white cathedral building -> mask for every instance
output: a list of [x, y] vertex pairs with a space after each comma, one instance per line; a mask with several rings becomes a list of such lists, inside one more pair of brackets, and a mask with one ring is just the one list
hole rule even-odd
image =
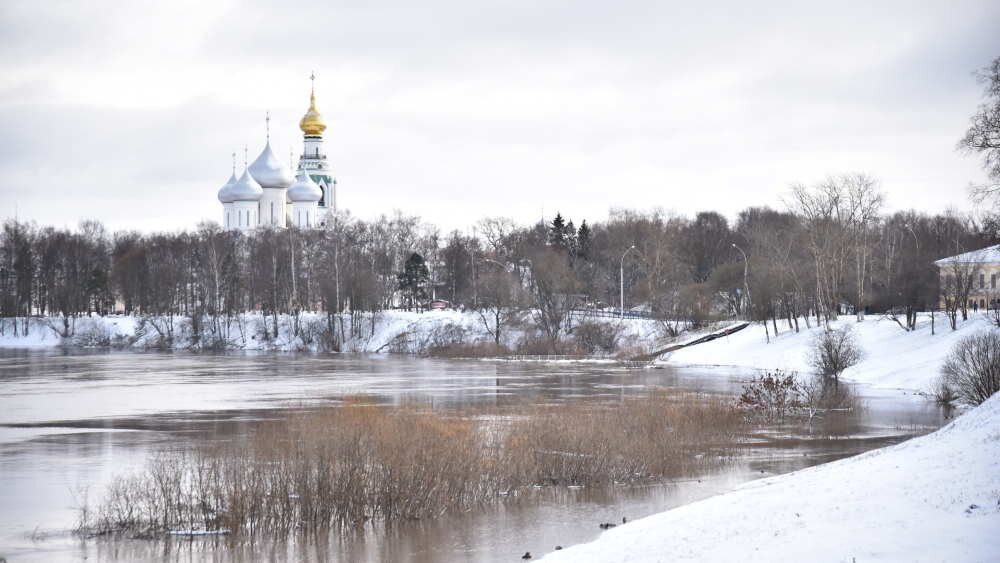
[[223, 206], [223, 223], [224, 229], [246, 231], [261, 227], [283, 228], [290, 225], [300, 228], [310, 228], [322, 225], [330, 212], [336, 212], [336, 181], [332, 176], [323, 149], [323, 136], [326, 126], [321, 115], [316, 108], [314, 87], [311, 92], [309, 109], [300, 121], [300, 128], [304, 134], [304, 149], [295, 175], [273, 152], [268, 139], [262, 152], [244, 171], [238, 179], [235, 175], [235, 166], [229, 181], [218, 191], [218, 198]]

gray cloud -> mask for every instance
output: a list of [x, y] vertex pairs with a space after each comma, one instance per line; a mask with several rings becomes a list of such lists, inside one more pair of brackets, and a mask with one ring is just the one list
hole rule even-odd
[[229, 174], [230, 153], [248, 143], [252, 159], [263, 143], [263, 112], [274, 115], [272, 140], [279, 155], [302, 148], [297, 122], [307, 103], [309, 70], [317, 70], [320, 109], [328, 119], [327, 144], [342, 190], [340, 201], [364, 218], [399, 208], [452, 228], [464, 228], [483, 214], [505, 214], [526, 221], [559, 209], [575, 218], [601, 218], [610, 206], [664, 207], [687, 213], [710, 207], [731, 214], [748, 205], [778, 205], [790, 182], [813, 182], [830, 173], [863, 169], [881, 178], [893, 208], [967, 206], [963, 186], [983, 177], [976, 160], [953, 150], [981, 94], [970, 73], [1000, 53], [1000, 6], [994, 2], [854, 3], [809, 7], [800, 2], [750, 3], [593, 2], [257, 3], [43, 3], [15, 1], [0, 4], [0, 175], [0, 215], [18, 214], [44, 223], [73, 224], [81, 217], [98, 217], [114, 228], [183, 228], [220, 215], [214, 192]]

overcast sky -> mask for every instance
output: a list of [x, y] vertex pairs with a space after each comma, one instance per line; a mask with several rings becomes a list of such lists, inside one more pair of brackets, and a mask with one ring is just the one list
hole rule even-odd
[[751, 204], [778, 207], [792, 182], [815, 183], [829, 174], [862, 170], [880, 178], [890, 209], [970, 209], [965, 186], [985, 179], [978, 159], [954, 150], [983, 93], [972, 73], [1000, 54], [1000, 1], [917, 2], [781, 2], [480, 1], [316, 2], [129, 2], [2, 0], [0, 9], [0, 215], [71, 227], [82, 218], [98, 218], [113, 229], [174, 230], [221, 218], [216, 192], [230, 175], [230, 154], [248, 144], [251, 161], [264, 145], [264, 112], [272, 111], [272, 144], [280, 156], [303, 148], [297, 122], [308, 106], [309, 72], [315, 69], [318, 105], [327, 122], [326, 149], [339, 182], [341, 204], [363, 219], [400, 209], [448, 228], [467, 229], [482, 216], [503, 215], [525, 222], [559, 211], [575, 220], [601, 220], [611, 207], [662, 208], [686, 214], [712, 208], [730, 216]]

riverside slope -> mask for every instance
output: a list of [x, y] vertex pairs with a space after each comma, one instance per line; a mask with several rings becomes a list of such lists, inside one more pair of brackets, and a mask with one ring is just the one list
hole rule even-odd
[[743, 485], [734, 491], [625, 524], [603, 534], [596, 541], [551, 553], [542, 560], [549, 562], [588, 562], [757, 561], [766, 562], [831, 561], [846, 562], [885, 561], [935, 561], [1000, 562], [1000, 393], [936, 432], [906, 442], [839, 461]]
[[[953, 331], [942, 313], [936, 315], [935, 334], [931, 335], [931, 319], [926, 313], [919, 316], [915, 332], [905, 332], [895, 321], [871, 314], [862, 322], [857, 322], [854, 316], [841, 316], [831, 327], [850, 327], [864, 353], [863, 360], [843, 373], [843, 379], [879, 388], [903, 389], [921, 392], [929, 390], [938, 377], [941, 366], [955, 343], [962, 338], [977, 331], [991, 329], [991, 320], [983, 313], [971, 313], [968, 321], [959, 321], [958, 330]], [[678, 350], [666, 356], [670, 365], [725, 365], [770, 370], [777, 369], [804, 374], [812, 371], [808, 364], [808, 354], [818, 328], [806, 329], [800, 318], [800, 333], [789, 330], [783, 322], [778, 322], [782, 332], [767, 344], [763, 325], [755, 324], [730, 336]]]

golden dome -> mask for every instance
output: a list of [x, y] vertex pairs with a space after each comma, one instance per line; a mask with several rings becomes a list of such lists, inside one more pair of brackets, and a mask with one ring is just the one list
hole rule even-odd
[[313, 91], [310, 97], [310, 106], [306, 113], [300, 121], [300, 128], [306, 136], [321, 136], [326, 129], [326, 125], [321, 115], [315, 107], [315, 96]]

